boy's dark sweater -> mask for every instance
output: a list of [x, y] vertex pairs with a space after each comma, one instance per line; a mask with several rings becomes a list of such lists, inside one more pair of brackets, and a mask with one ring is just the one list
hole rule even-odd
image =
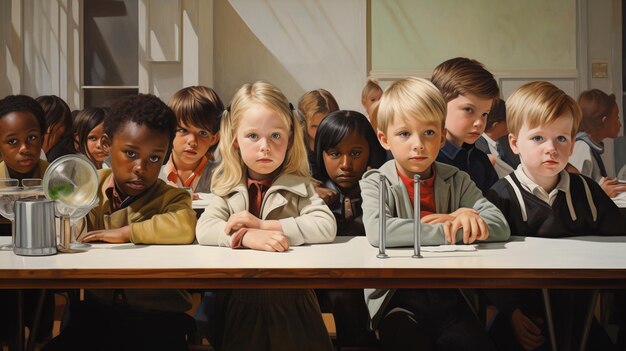
[[[615, 204], [594, 181], [587, 177], [576, 174], [569, 174], [570, 181], [569, 188], [576, 220], [572, 219], [565, 192], [560, 191], [551, 206], [526, 190], [513, 172], [509, 176], [519, 190], [524, 202], [527, 214], [527, 220], [523, 221], [521, 208], [513, 187], [505, 178], [499, 180], [487, 193], [486, 198], [499, 208], [507, 219], [511, 230], [511, 235], [550, 238], [558, 238], [587, 235], [600, 235], [605, 236], [626, 235], [626, 229], [625, 222]], [[543, 310], [541, 295], [538, 290], [486, 290], [485, 293], [490, 301], [504, 314], [510, 316], [515, 309], [520, 308], [526, 315], [536, 315]], [[597, 214], [594, 222], [592, 212], [583, 181], [587, 184]]]
[[485, 153], [478, 149], [472, 144], [464, 143], [459, 149], [455, 145], [446, 139], [445, 145], [440, 150], [436, 160], [456, 167], [463, 171], [467, 172], [484, 195], [499, 178], [493, 166]]
[[[557, 238], [587, 235], [601, 235], [605, 236], [626, 235], [625, 221], [616, 205], [606, 194], [596, 182], [587, 177], [576, 174], [569, 174], [570, 182], [569, 190], [576, 219], [573, 219], [564, 192], [560, 191], [551, 206], [524, 189], [515, 173], [511, 173], [510, 177], [517, 186], [524, 202], [527, 214], [527, 221], [523, 220], [520, 205], [512, 185], [504, 178], [499, 180], [487, 193], [486, 197], [501, 210], [507, 219], [511, 230], [511, 235], [552, 238]], [[589, 203], [584, 184], [583, 178], [590, 192], [592, 205]], [[595, 206], [597, 214], [594, 222], [591, 205]]]

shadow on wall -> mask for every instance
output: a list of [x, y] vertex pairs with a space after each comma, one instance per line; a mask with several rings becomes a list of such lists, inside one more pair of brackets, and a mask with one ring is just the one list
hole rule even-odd
[[224, 102], [230, 102], [234, 94], [243, 84], [253, 82], [257, 80], [264, 80], [273, 84], [279, 88], [294, 105], [305, 91], [289, 73], [276, 57], [266, 48], [242, 20], [227, 0], [215, 0], [214, 5], [214, 87]]

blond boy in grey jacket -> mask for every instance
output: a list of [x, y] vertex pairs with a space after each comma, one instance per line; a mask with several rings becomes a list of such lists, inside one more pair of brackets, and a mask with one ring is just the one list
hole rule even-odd
[[[509, 239], [510, 233], [506, 220], [498, 209], [483, 197], [481, 192], [468, 175], [455, 167], [435, 162], [439, 150], [445, 141], [443, 123], [446, 113], [446, 104], [440, 92], [427, 80], [416, 78], [408, 78], [394, 82], [383, 94], [377, 112], [378, 138], [382, 145], [394, 155], [394, 160], [389, 161], [379, 169], [368, 171], [360, 182], [363, 200], [363, 218], [367, 237], [371, 245], [378, 246], [380, 213], [379, 196], [379, 177], [384, 174], [387, 183], [386, 204], [387, 246], [411, 246], [413, 242], [413, 198], [411, 181], [416, 173], [421, 176], [424, 185], [421, 192], [422, 214], [422, 243], [426, 245], [436, 245], [461, 242], [467, 244], [479, 241], [503, 241]], [[384, 347], [405, 349], [429, 345], [434, 348], [457, 349], [491, 349], [492, 345], [479, 323], [473, 316], [456, 290], [374, 289], [365, 289], [365, 296], [372, 321], [372, 326], [379, 329], [379, 336]], [[398, 330], [408, 330], [404, 334]]]

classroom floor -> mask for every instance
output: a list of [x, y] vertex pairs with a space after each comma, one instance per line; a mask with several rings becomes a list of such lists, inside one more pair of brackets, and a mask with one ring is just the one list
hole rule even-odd
[[[63, 295], [57, 294], [55, 296], [55, 317], [52, 334], [55, 336], [59, 334], [61, 323], [66, 306], [67, 300]], [[333, 340], [336, 336], [336, 332], [334, 320], [332, 314], [328, 313], [323, 313], [323, 318], [329, 334]], [[205, 338], [201, 340], [198, 340], [190, 346], [190, 351], [210, 351], [214, 350]], [[193, 294], [193, 307], [188, 313], [193, 316], [200, 303], [201, 295], [199, 294]], [[375, 351], [375, 349], [369, 348], [363, 348], [353, 347], [347, 348], [343, 347], [340, 351]], [[488, 308], [486, 312], [486, 320], [490, 320], [493, 316], [493, 311]], [[595, 313], [597, 317], [601, 315], [600, 304], [597, 304]], [[35, 345], [35, 350], [39, 350], [43, 347], [44, 343]], [[8, 351], [8, 346], [4, 345], [0, 348], [0, 351]], [[615, 334], [615, 330], [609, 330], [609, 334]], [[26, 340], [28, 337], [28, 328], [26, 331]]]
[[[55, 296], [55, 318], [53, 326], [52, 335], [53, 337], [59, 334], [64, 311], [65, 311], [67, 300], [64, 296], [57, 294]], [[197, 344], [190, 345], [190, 351], [213, 351], [213, 348], [205, 338], [196, 342]], [[336, 334], [334, 320], [332, 314], [324, 313], [323, 318], [331, 338], [334, 338]], [[200, 303], [201, 296], [198, 294], [193, 294], [193, 307], [188, 313], [193, 316]], [[35, 350], [38, 351], [43, 347], [44, 343], [39, 343], [35, 346]], [[342, 350], [353, 351], [361, 351], [361, 349], [355, 348], [342, 348]], [[1, 351], [8, 351], [8, 346], [2, 344]], [[28, 339], [28, 330], [27, 328], [25, 338]], [[371, 349], [365, 349], [362, 351], [371, 351]]]

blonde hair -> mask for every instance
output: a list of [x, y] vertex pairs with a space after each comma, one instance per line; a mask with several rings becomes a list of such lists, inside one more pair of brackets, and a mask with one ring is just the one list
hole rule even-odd
[[362, 101], [366, 100], [368, 95], [373, 92], [376, 91], [382, 93], [383, 91], [379, 84], [377, 80], [370, 78], [368, 78], [368, 80], [364, 87], [362, 91], [361, 98]]
[[301, 97], [298, 103], [298, 109], [303, 115], [305, 121], [308, 127], [309, 120], [317, 113], [322, 113], [325, 115], [339, 110], [338, 104], [331, 93], [324, 89], [317, 89], [306, 93]]
[[223, 114], [221, 124], [221, 140], [219, 146], [219, 151], [223, 161], [217, 166], [212, 177], [211, 185], [211, 192], [219, 196], [226, 196], [236, 185], [240, 184], [248, 169], [242, 159], [239, 149], [235, 148], [236, 134], [242, 119], [250, 108], [257, 103], [275, 112], [280, 116], [290, 132], [290, 145], [278, 176], [285, 174], [294, 174], [310, 180], [310, 172], [303, 134], [291, 105], [283, 93], [277, 88], [266, 82], [258, 81], [252, 84], [245, 84], [234, 95], [231, 105]]
[[395, 81], [387, 88], [380, 99], [376, 114], [378, 130], [387, 133], [387, 128], [397, 116], [404, 118], [413, 118], [425, 123], [438, 123], [443, 131], [446, 113], [446, 103], [441, 93], [432, 83], [425, 79], [413, 77], [411, 77]]
[[553, 84], [543, 81], [534, 81], [523, 85], [513, 92], [506, 103], [507, 125], [510, 133], [512, 133], [516, 138], [525, 122], [529, 128], [533, 128], [551, 123], [567, 112], [571, 112], [573, 119], [573, 123], [571, 132], [572, 138], [577, 133], [581, 118], [581, 111], [575, 100]]

